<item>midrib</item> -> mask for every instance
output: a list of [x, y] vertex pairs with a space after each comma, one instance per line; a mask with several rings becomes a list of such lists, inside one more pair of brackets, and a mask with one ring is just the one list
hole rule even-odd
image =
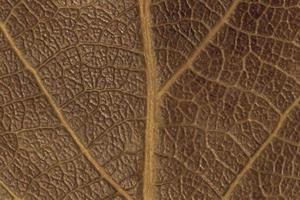
[[[150, 4], [150, 0], [139, 0], [141, 25], [143, 37], [144, 53], [147, 70], [147, 114], [145, 138], [145, 156], [144, 165], [143, 188], [143, 200], [153, 200], [155, 195], [154, 187], [155, 165], [154, 151], [155, 143], [156, 122], [156, 118], [159, 106], [160, 99], [163, 95], [186, 70], [191, 67], [199, 54], [209, 43], [223, 26], [237, 6], [240, 1], [236, 0], [231, 6], [228, 11], [210, 32], [204, 40], [188, 59], [169, 80], [165, 83], [163, 87], [158, 91], [155, 56], [154, 49], [152, 45], [151, 25]], [[121, 186], [116, 182], [112, 178], [109, 174], [107, 174], [104, 168], [100, 166], [80, 140], [76, 133], [71, 128], [67, 122], [59, 108], [52, 97], [47, 90], [37, 72], [29, 63], [25, 58], [22, 53], [17, 47], [12, 38], [6, 29], [4, 24], [0, 24], [0, 28], [8, 42], [28, 71], [32, 73], [44, 94], [55, 111], [62, 124], [68, 131], [82, 152], [86, 157], [95, 167], [104, 179], [105, 179], [122, 195], [129, 200], [133, 200]], [[244, 168], [231, 184], [223, 199], [228, 199], [241, 179], [250, 168], [258, 157], [266, 147], [273, 140], [290, 111], [300, 102], [300, 96], [286, 111], [281, 117], [275, 129], [265, 142], [248, 162]], [[0, 179], [0, 183], [14, 198], [19, 199], [16, 195], [11, 192], [4, 183], [3, 184]]]
[[152, 44], [151, 27], [150, 0], [139, 0], [140, 12], [141, 25], [143, 37], [144, 51], [145, 60], [146, 64], [147, 80], [147, 115], [145, 137], [145, 152], [144, 165], [143, 188], [143, 200], [155, 200], [154, 181], [154, 168], [155, 164], [154, 151], [155, 141], [156, 123], [157, 107], [158, 109], [157, 86], [156, 82], [157, 80], [155, 55]]

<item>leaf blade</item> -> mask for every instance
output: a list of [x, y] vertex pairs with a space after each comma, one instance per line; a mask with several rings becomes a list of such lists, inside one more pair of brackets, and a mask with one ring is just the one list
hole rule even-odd
[[37, 81], [37, 82], [43, 93], [46, 97], [50, 104], [53, 108], [62, 124], [70, 134], [82, 152], [98, 171], [104, 179], [105, 179], [122, 195], [127, 199], [130, 200], [132, 199], [128, 194], [126, 191], [125, 192], [121, 186], [112, 179], [110, 175], [107, 174], [105, 169], [101, 167], [98, 163], [91, 155], [89, 151], [82, 143], [76, 134], [69, 125], [62, 113], [51, 96], [48, 92], [41, 79], [34, 68], [30, 65], [22, 54], [16, 46], [13, 40], [10, 36], [4, 24], [0, 24], [0, 30], [3, 32], [5, 37], [8, 41], [10, 45], [14, 50], [21, 61], [24, 64], [25, 68], [31, 72]]

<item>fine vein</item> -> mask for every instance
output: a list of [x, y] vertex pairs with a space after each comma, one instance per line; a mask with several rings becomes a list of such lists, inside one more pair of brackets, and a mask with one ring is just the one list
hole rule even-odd
[[94, 166], [103, 178], [107, 180], [117, 191], [119, 194], [123, 195], [126, 199], [131, 200], [133, 200], [132, 199], [124, 189], [108, 174], [107, 173], [103, 167], [99, 165], [97, 161], [93, 158], [89, 151], [84, 145], [76, 134], [69, 125], [59, 108], [56, 104], [54, 100], [44, 85], [43, 80], [39, 77], [38, 73], [25, 58], [21, 51], [18, 48], [15, 43], [13, 39], [8, 32], [4, 24], [0, 23], [0, 29], [9, 43], [11, 47], [15, 52], [20, 60], [28, 71], [30, 71], [35, 78], [40, 88], [47, 99], [52, 108], [53, 108], [62, 124], [70, 134], [82, 152], [85, 156]]
[[285, 121], [290, 112], [300, 103], [300, 95], [287, 109], [281, 116], [276, 127], [275, 128], [265, 141], [260, 147], [253, 155], [249, 160], [241, 171], [236, 177], [234, 181], [230, 184], [229, 188], [225, 194], [222, 199], [225, 200], [229, 200], [232, 193], [241, 180], [245, 175], [251, 168], [256, 160], [266, 148], [272, 141], [277, 135], [281, 127]]
[[160, 89], [158, 93], [159, 96], [162, 96], [172, 85], [188, 68], [190, 68], [201, 52], [215, 36], [217, 33], [229, 19], [231, 15], [235, 10], [240, 1], [241, 0], [237, 0], [232, 3], [232, 4], [226, 13], [216, 24], [209, 32], [205, 39], [203, 40], [197, 48], [187, 60], [184, 64], [180, 66], [176, 72], [172, 75], [170, 79], [166, 81], [162, 87]]
[[20, 198], [11, 190], [10, 189], [5, 183], [0, 180], [0, 185], [12, 196], [14, 200], [20, 200]]
[[144, 166], [143, 189], [143, 194], [144, 200], [154, 200], [154, 168], [155, 162], [154, 156], [155, 134], [156, 127], [155, 126], [155, 116], [156, 116], [158, 101], [156, 93], [157, 91], [156, 83], [157, 75], [156, 77], [155, 55], [152, 44], [151, 28], [150, 5], [150, 0], [139, 0], [141, 22], [143, 38], [144, 50], [144, 54], [146, 62], [147, 68], [147, 116], [145, 138], [145, 157]]

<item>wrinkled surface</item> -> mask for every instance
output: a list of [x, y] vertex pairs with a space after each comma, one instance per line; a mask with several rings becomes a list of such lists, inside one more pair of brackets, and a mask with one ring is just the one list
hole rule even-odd
[[0, 200], [24, 199], [29, 200], [194, 200], [300, 200], [300, 0], [100, 0], [0, 0]]

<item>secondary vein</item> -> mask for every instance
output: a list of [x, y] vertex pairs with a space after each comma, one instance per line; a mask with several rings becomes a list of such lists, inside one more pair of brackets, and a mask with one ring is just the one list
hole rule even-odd
[[0, 179], [0, 184], [14, 199], [15, 200], [21, 200], [7, 185], [2, 181]]
[[196, 49], [183, 65], [181, 65], [173, 75], [163, 84], [158, 93], [159, 96], [162, 96], [173, 84], [188, 68], [190, 68], [198, 56], [215, 36], [217, 33], [223, 26], [228, 20], [233, 12], [234, 12], [240, 1], [241, 0], [235, 0], [231, 5], [226, 13], [216, 24], [209, 32], [205, 38], [199, 45]]
[[129, 195], [106, 171], [103, 167], [99, 165], [97, 161], [93, 158], [88, 149], [86, 148], [77, 135], [69, 125], [63, 114], [46, 88], [42, 80], [38, 74], [38, 73], [25, 58], [23, 54], [18, 48], [15, 43], [12, 37], [11, 37], [4, 24], [0, 23], [0, 30], [4, 35], [4, 36], [26, 69], [31, 72], [34, 77], [36, 80], [41, 90], [47, 99], [52, 108], [53, 108], [62, 124], [70, 134], [77, 145], [85, 156], [94, 166], [103, 178], [107, 181], [115, 188], [117, 192], [123, 196], [128, 200], [133, 200], [133, 198], [129, 196]]
[[273, 140], [277, 135], [281, 127], [285, 121], [290, 112], [300, 103], [300, 95], [286, 110], [281, 116], [275, 128], [269, 136], [256, 152], [253, 155], [248, 161], [244, 167], [236, 177], [232, 183], [230, 184], [229, 188], [222, 198], [224, 200], [229, 200], [232, 193], [241, 180], [249, 170], [250, 170], [254, 163], [261, 154], [266, 148]]

